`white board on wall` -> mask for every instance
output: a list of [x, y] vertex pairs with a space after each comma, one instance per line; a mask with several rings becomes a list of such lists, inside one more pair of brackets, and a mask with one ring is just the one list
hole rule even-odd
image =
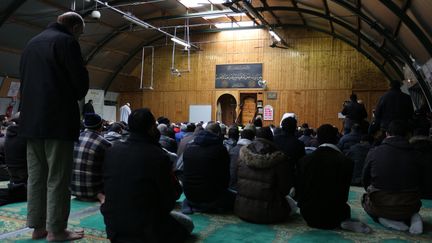
[[207, 122], [211, 120], [211, 105], [190, 105], [189, 110], [189, 122], [194, 122], [194, 123], [202, 121], [205, 122]]
[[111, 121], [116, 121], [116, 106], [103, 106], [103, 116], [102, 116], [104, 120]]

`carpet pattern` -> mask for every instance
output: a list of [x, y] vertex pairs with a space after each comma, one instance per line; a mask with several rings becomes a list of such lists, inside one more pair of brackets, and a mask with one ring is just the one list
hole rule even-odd
[[[422, 235], [414, 236], [407, 233], [389, 230], [374, 222], [363, 210], [360, 204], [360, 198], [363, 193], [363, 188], [351, 187], [349, 203], [352, 209], [352, 217], [366, 223], [373, 228], [373, 233], [366, 235], [340, 230], [319, 230], [308, 227], [299, 213], [295, 214], [286, 223], [273, 225], [261, 225], [248, 223], [231, 214], [221, 215], [213, 215], [198, 213], [190, 215], [195, 225], [193, 236], [187, 242], [203, 242], [207, 243], [218, 242], [248, 242], [252, 243], [271, 242], [277, 243], [282, 242], [296, 243], [301, 242], [340, 242], [344, 243], [357, 242], [377, 242], [384, 243], [391, 242], [395, 243], [410, 242], [432, 242], [432, 200], [423, 200], [423, 206], [420, 212], [425, 222], [425, 231]], [[72, 199], [69, 227], [73, 229], [84, 228], [85, 232], [85, 238], [76, 242], [107, 242], [103, 218], [99, 211], [99, 203], [83, 202]], [[26, 208], [26, 203], [17, 203], [0, 207], [0, 242], [45, 242], [45, 240], [35, 241], [30, 240], [30, 230], [25, 228]], [[177, 208], [179, 208], [181, 197]]]

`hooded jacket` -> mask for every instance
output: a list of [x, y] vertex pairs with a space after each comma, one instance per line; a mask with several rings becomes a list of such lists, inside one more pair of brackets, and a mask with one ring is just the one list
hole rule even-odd
[[288, 166], [288, 159], [283, 152], [278, 150], [272, 142], [261, 138], [257, 138], [250, 144], [241, 148], [240, 150], [238, 170], [238, 182], [237, 186], [238, 192], [235, 203], [234, 210], [235, 214], [244, 220], [256, 223], [271, 223], [280, 222], [286, 220], [290, 212], [290, 208], [285, 197], [289, 192], [290, 189], [288, 180], [289, 174], [287, 170]]
[[189, 144], [183, 154], [183, 160], [184, 164], [183, 173], [184, 178], [183, 183], [184, 192], [188, 200], [197, 203], [209, 203], [214, 202], [220, 198], [220, 196], [226, 192], [228, 187], [230, 176], [229, 167], [230, 161], [228, 152], [222, 143], [222, 140], [219, 136], [208, 131], [200, 131], [194, 139], [193, 142]]

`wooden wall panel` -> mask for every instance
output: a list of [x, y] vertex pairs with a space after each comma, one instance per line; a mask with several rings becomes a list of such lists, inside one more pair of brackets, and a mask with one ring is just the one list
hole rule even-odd
[[[136, 80], [122, 81], [123, 84], [113, 84], [112, 90], [121, 92], [121, 100], [130, 99], [140, 103], [144, 106], [150, 107], [156, 116], [164, 115], [174, 122], [187, 121], [189, 105], [194, 104], [212, 104], [214, 120], [216, 101], [223, 90], [215, 90], [215, 68], [217, 64], [250, 63], [263, 63], [263, 79], [267, 81], [268, 91], [277, 92], [278, 96], [276, 100], [268, 100], [264, 93], [264, 105], [271, 104], [274, 109], [274, 121], [265, 121], [265, 124], [279, 124], [283, 112], [295, 112], [298, 116], [300, 124], [306, 122], [314, 128], [324, 123], [331, 123], [341, 128], [341, 122], [337, 117], [337, 113], [341, 111], [343, 101], [348, 100], [352, 91], [359, 93], [359, 98], [363, 100], [369, 112], [374, 108], [377, 100], [387, 88], [387, 81], [382, 73], [366, 58], [353, 48], [337, 39], [319, 32], [294, 28], [282, 34], [292, 47], [288, 49], [274, 48], [269, 47], [270, 42], [268, 33], [263, 30], [248, 30], [201, 34], [193, 36], [192, 40], [200, 46], [201, 50], [191, 52], [191, 70], [187, 73], [182, 73], [181, 77], [173, 76], [170, 71], [172, 46], [167, 46], [156, 50], [154, 68], [154, 91], [126, 92], [136, 84]], [[176, 69], [187, 69], [187, 54], [177, 49], [175, 57]], [[239, 94], [243, 90], [230, 90]], [[141, 95], [141, 100], [133, 97]], [[146, 60], [145, 65], [151, 65]], [[142, 68], [139, 63], [137, 69]], [[135, 69], [134, 74], [139, 73]]]

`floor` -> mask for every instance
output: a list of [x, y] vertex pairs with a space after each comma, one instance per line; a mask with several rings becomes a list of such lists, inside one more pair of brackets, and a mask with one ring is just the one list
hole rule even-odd
[[[425, 221], [425, 231], [423, 235], [413, 236], [407, 233], [389, 230], [376, 223], [368, 216], [364, 212], [360, 205], [360, 198], [363, 192], [363, 188], [352, 187], [350, 191], [350, 203], [352, 210], [352, 217], [368, 224], [373, 228], [373, 233], [367, 235], [338, 230], [328, 231], [309, 228], [298, 213], [283, 224], [271, 225], [260, 225], [247, 223], [232, 215], [213, 215], [196, 213], [191, 216], [195, 225], [193, 236], [188, 242], [304, 242], [396, 242], [432, 242], [432, 200], [425, 200], [420, 213]], [[99, 211], [99, 203], [82, 202], [72, 199], [72, 204], [69, 222], [69, 228], [85, 228], [85, 238], [76, 242], [106, 242], [103, 219]], [[46, 242], [43, 240], [35, 241], [30, 240], [30, 229], [25, 227], [26, 209], [26, 203], [17, 203], [0, 207], [0, 242]], [[5, 187], [4, 182], [0, 187]]]

